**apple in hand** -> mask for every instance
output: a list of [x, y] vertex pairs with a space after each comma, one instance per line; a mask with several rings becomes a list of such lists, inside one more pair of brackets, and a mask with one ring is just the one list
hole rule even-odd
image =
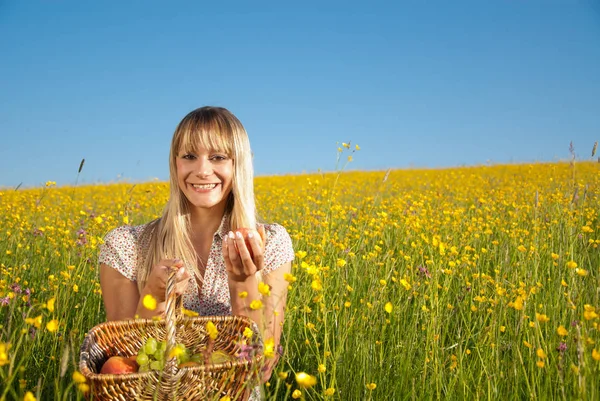
[[134, 373], [138, 371], [138, 365], [134, 357], [112, 356], [104, 363], [101, 369], [100, 374], [121, 374]]
[[[248, 233], [253, 230], [249, 228], [245, 227], [241, 227], [236, 230], [236, 232], [240, 232], [245, 241], [245, 244], [249, 252], [251, 258], [254, 259], [253, 249], [252, 248], [248, 237]], [[253, 231], [258, 232], [260, 236], [263, 249], [264, 251], [265, 243], [265, 237], [264, 230], [255, 230]]]

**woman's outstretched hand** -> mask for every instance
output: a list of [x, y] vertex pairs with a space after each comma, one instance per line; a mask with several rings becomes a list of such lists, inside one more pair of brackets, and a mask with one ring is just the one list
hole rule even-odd
[[247, 229], [246, 239], [240, 230], [234, 233], [230, 231], [223, 241], [223, 254], [229, 279], [238, 282], [242, 282], [264, 268], [264, 243], [262, 238], [265, 238], [264, 225], [259, 225], [257, 230]]
[[175, 292], [178, 296], [184, 293], [188, 284], [190, 276], [189, 272], [186, 270], [182, 261], [177, 259], [164, 259], [154, 266], [148, 278], [143, 293], [152, 295], [158, 303], [165, 302], [165, 295], [167, 282], [170, 270], [177, 268]]

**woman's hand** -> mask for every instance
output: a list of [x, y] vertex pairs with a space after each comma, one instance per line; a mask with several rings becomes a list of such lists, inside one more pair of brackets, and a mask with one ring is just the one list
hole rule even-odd
[[161, 261], [156, 265], [154, 266], [146, 282], [143, 293], [152, 295], [158, 303], [164, 302], [166, 294], [166, 287], [170, 270], [177, 269], [176, 278], [175, 293], [179, 295], [183, 294], [185, 291], [189, 282], [190, 274], [185, 268], [182, 261], [177, 259], [166, 259]]
[[[259, 225], [258, 230], [248, 230], [246, 240], [240, 232], [235, 233], [231, 232], [224, 238], [223, 249], [223, 254], [229, 279], [236, 282], [244, 282], [249, 277], [254, 276], [255, 273], [263, 269], [264, 265], [264, 245], [261, 238], [265, 238], [264, 225]], [[253, 258], [250, 253], [247, 244], [252, 248]]]

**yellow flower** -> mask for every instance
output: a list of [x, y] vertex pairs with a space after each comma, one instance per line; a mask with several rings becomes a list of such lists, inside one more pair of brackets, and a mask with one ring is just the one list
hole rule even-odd
[[143, 301], [143, 306], [147, 309], [152, 311], [156, 309], [157, 305], [157, 301], [156, 300], [151, 294], [148, 294], [144, 296]]
[[384, 286], [387, 285], [387, 281], [383, 279], [382, 279], [379, 281], [380, 285]]
[[79, 390], [80, 391], [83, 393], [85, 393], [89, 392], [90, 388], [88, 384], [86, 383], [81, 383], [77, 386]]
[[318, 372], [320, 373], [324, 373], [326, 370], [326, 366], [323, 364], [319, 364], [318, 367]]
[[385, 311], [389, 314], [391, 314], [393, 309], [393, 306], [391, 302], [387, 302], [384, 307]]
[[347, 149], [351, 148], [350, 147], [350, 146], [349, 144], [344, 142], [343, 144], [342, 142], [342, 146]]
[[566, 336], [568, 335], [568, 331], [566, 329], [563, 325], [560, 325], [557, 329], [557, 334], [560, 336]]
[[355, 151], [356, 149], [357, 151], [360, 150], [359, 144], [358, 146], [356, 143], [355, 147]]
[[351, 306], [351, 302], [347, 301], [344, 303], [344, 305], [347, 309], [348, 308]]
[[79, 289], [79, 288], [77, 284], [74, 284], [72, 288], [73, 292], [77, 293]]
[[576, 272], [579, 276], [584, 277], [588, 275], [588, 271], [584, 269], [576, 268]]
[[272, 358], [275, 354], [275, 345], [274, 338], [270, 337], [272, 338], [270, 338], [264, 342], [264, 346], [263, 353], [266, 358]]
[[278, 376], [281, 380], [283, 380], [287, 379], [288, 375], [288, 373], [286, 372], [280, 372], [279, 371]]
[[79, 384], [80, 383], [85, 383], [86, 381], [86, 379], [84, 375], [78, 371], [74, 371], [72, 377], [74, 382]]
[[28, 324], [30, 324], [34, 326], [39, 329], [41, 327], [42, 321], [42, 315], [40, 315], [34, 318], [26, 318], [25, 321]]
[[184, 316], [192, 317], [196, 317], [199, 316], [199, 313], [194, 311], [183, 308], [183, 312]]
[[595, 308], [594, 306], [587, 304], [585, 304], [584, 307], [584, 318], [587, 320], [591, 320], [599, 317], [600, 316], [596, 313]]
[[306, 251], [302, 251], [300, 250], [295, 253], [295, 255], [296, 257], [301, 260], [302, 259], [305, 257], [306, 257], [307, 253]]
[[324, 393], [326, 397], [327, 396], [332, 396], [335, 392], [335, 388], [331, 387], [329, 388], [327, 388]]
[[371, 383], [366, 384], [366, 387], [367, 389], [372, 391], [373, 390], [377, 387], [376, 383], [373, 382]]
[[559, 259], [559, 255], [554, 253], [551, 253], [551, 257], [554, 261], [555, 260]]
[[46, 328], [48, 331], [52, 333], [57, 331], [58, 329], [58, 321], [55, 319], [52, 320], [46, 324]]
[[9, 363], [8, 354], [8, 352], [9, 344], [5, 343], [0, 343], [0, 367], [1, 367]]
[[292, 394], [292, 398], [297, 399], [301, 397], [302, 395], [301, 391], [297, 389], [295, 390], [294, 390]]
[[218, 400], [221, 401], [231, 401], [231, 397], [228, 395], [226, 395], [222, 397]]
[[406, 289], [404, 290], [410, 290], [412, 287], [410, 283], [405, 279], [401, 279], [400, 281], [401, 285]]
[[544, 368], [545, 364], [546, 363], [542, 360], [538, 360], [536, 363], [537, 367], [540, 368]]
[[265, 296], [269, 296], [270, 294], [270, 286], [267, 284], [263, 282], [260, 282], [258, 285], [258, 292]]
[[238, 294], [238, 295], [241, 299], [245, 299], [248, 295], [248, 292], [247, 291], [243, 291]]
[[545, 352], [542, 348], [538, 348], [536, 352], [536, 355], [541, 359], [545, 359], [547, 356]]
[[321, 280], [317, 279], [316, 279], [311, 282], [311, 288], [316, 291], [321, 291], [323, 288]]
[[542, 314], [536, 313], [536, 320], [541, 323], [544, 323], [549, 321], [550, 320], [548, 316], [544, 314]]
[[572, 261], [567, 262], [567, 264], [566, 264], [568, 268], [573, 269], [577, 267], [578, 265], [577, 263], [571, 260]]
[[36, 401], [36, 397], [34, 396], [32, 392], [28, 391], [25, 395], [23, 399], [23, 401]]
[[48, 311], [53, 312], [54, 312], [55, 308], [55, 297], [49, 299], [47, 303], [46, 302], [46, 307]]
[[293, 275], [289, 273], [285, 273], [284, 275], [284, 279], [289, 283], [293, 283], [297, 281], [297, 278]]
[[262, 308], [263, 307], [263, 303], [259, 300], [253, 300], [250, 304], [250, 308], [253, 310], [257, 310]]
[[504, 326], [500, 326], [500, 332], [504, 333], [506, 329], [506, 327]]
[[218, 330], [214, 323], [212, 321], [208, 321], [206, 325], [206, 330], [209, 336], [212, 340], [215, 340], [216, 339], [218, 334]]
[[526, 347], [531, 348], [532, 348], [532, 345], [528, 342], [524, 340], [523, 343]]
[[339, 267], [343, 267], [346, 266], [347, 262], [345, 260], [341, 259], [337, 259], [336, 265]]
[[596, 361], [600, 361], [600, 352], [599, 352], [595, 349], [593, 349], [592, 352], [592, 358]]
[[[172, 348], [169, 354], [169, 358], [178, 357], [185, 354], [186, 350], [184, 346], [181, 344], [177, 344], [176, 346]], [[215, 337], [216, 339], [216, 334]]]
[[309, 388], [315, 385], [316, 383], [316, 377], [315, 377], [304, 372], [300, 372], [296, 374], [295, 378], [298, 385], [303, 388]]
[[252, 338], [253, 334], [253, 332], [251, 328], [249, 327], [247, 327], [244, 329], [243, 336], [247, 338]]

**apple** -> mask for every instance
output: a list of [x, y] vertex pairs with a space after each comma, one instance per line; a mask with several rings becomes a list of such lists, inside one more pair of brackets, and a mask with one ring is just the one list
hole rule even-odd
[[[248, 234], [250, 231], [254, 231], [249, 228], [245, 227], [241, 227], [235, 231], [241, 233], [245, 241], [245, 244], [249, 252], [251, 258], [253, 259], [254, 257], [253, 250], [249, 241]], [[258, 232], [261, 238], [262, 247], [264, 252], [265, 242], [265, 238], [264, 229], [262, 230], [253, 230]]]
[[101, 369], [100, 374], [121, 374], [134, 373], [138, 371], [138, 365], [135, 357], [112, 356], [104, 363]]

